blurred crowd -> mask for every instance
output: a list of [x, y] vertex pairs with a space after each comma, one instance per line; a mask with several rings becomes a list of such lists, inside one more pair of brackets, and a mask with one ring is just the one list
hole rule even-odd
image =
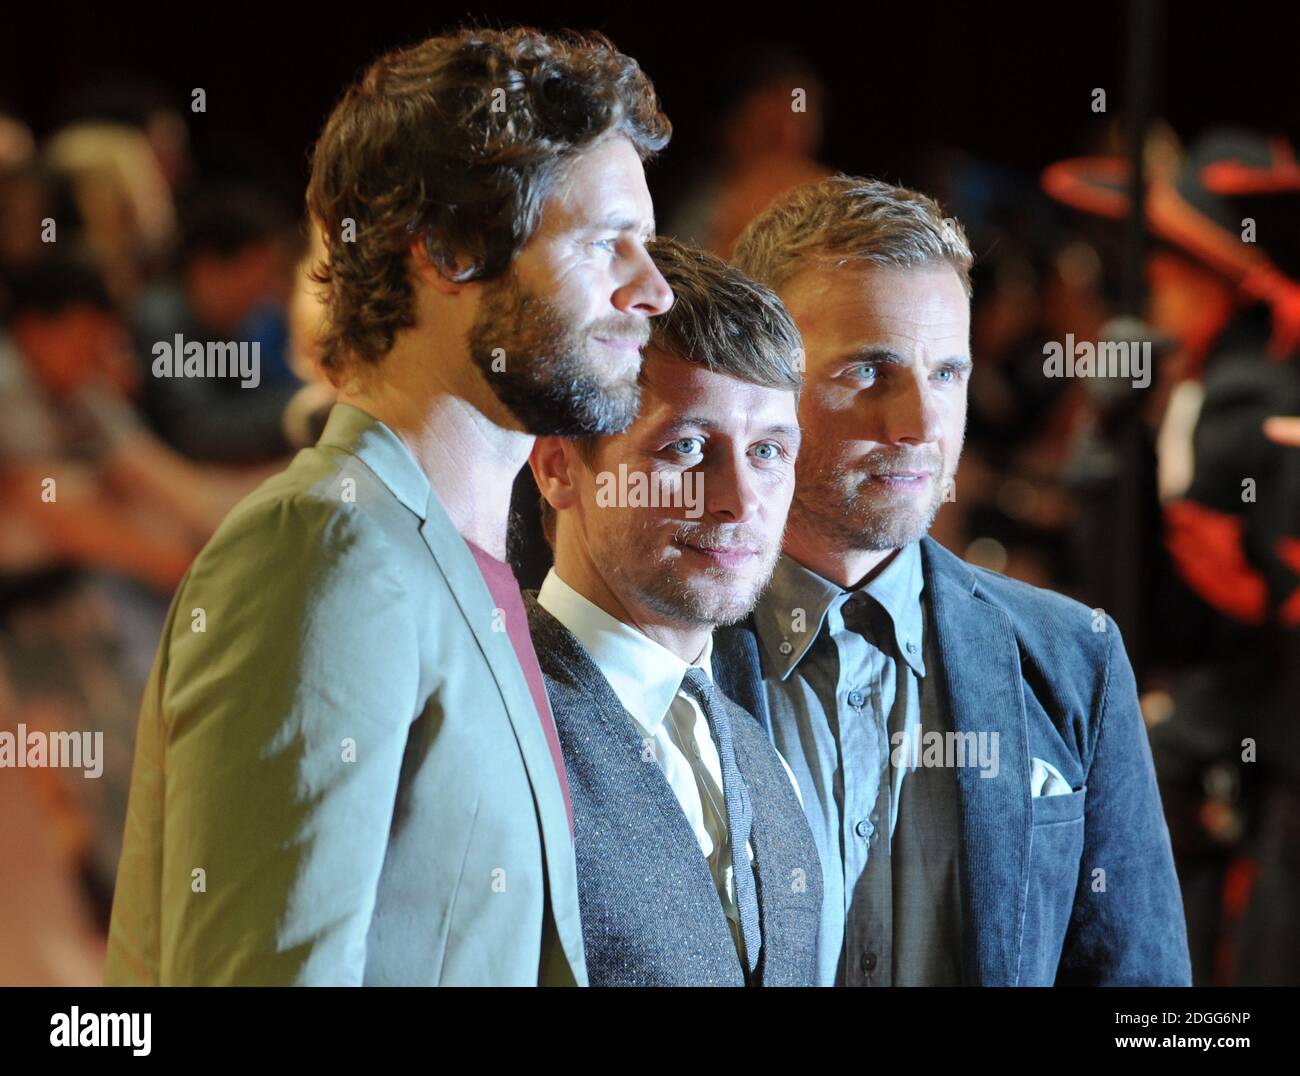
[[[136, 715], [172, 590], [230, 507], [284, 462], [295, 447], [314, 439], [311, 414], [328, 394], [313, 376], [309, 332], [294, 332], [290, 314], [307, 247], [297, 211], [253, 176], [200, 177], [189, 152], [186, 119], [161, 91], [124, 82], [96, 87], [68, 104], [65, 121], [38, 143], [21, 117], [0, 109], [0, 612], [0, 723], [6, 729], [103, 732], [103, 776], [92, 780], [66, 769], [8, 771], [2, 785], [8, 815], [25, 794], [48, 824], [28, 831], [6, 863], [7, 921], [2, 981], [64, 981], [42, 944], [56, 929], [36, 918], [52, 907], [48, 899], [32, 900], [32, 863], [67, 865], [92, 932], [106, 925], [120, 847]], [[234, 378], [154, 377], [155, 345], [185, 341], [255, 344], [260, 367], [255, 388]]]
[[[1197, 983], [1300, 982], [1300, 738], [1292, 727], [1300, 699], [1300, 452], [1271, 444], [1261, 430], [1268, 414], [1300, 414], [1300, 171], [1288, 146], [1247, 131], [1213, 135], [1187, 143], [1157, 123], [1145, 151], [1153, 234], [1142, 257], [1143, 300], [1123, 295], [1127, 174], [1116, 127], [1070, 160], [1029, 175], [942, 146], [913, 161], [882, 161], [877, 173], [934, 194], [965, 227], [976, 255], [968, 432], [956, 499], [941, 512], [933, 535], [967, 560], [1071, 595], [1116, 615], [1135, 663], [1183, 887]], [[26, 855], [66, 867], [95, 932], [106, 922], [120, 846], [136, 713], [172, 590], [228, 509], [318, 432], [330, 392], [316, 373], [312, 338], [320, 313], [309, 273], [314, 250], [299, 209], [253, 175], [202, 176], [191, 155], [184, 112], [158, 89], [115, 83], [84, 92], [39, 142], [20, 115], [0, 111], [0, 726], [104, 731], [104, 777], [30, 769], [23, 786], [53, 845]], [[660, 230], [726, 255], [743, 226], [783, 190], [837, 170], [821, 150], [831, 102], [808, 62], [775, 49], [738, 57], [708, 141], [717, 154], [694, 163], [658, 208]], [[1145, 339], [1156, 363], [1149, 388], [1103, 379], [1044, 377], [1044, 346], [1066, 340]], [[155, 377], [154, 347], [175, 339], [257, 343], [261, 378], [250, 388], [232, 378]], [[30, 892], [0, 880], [31, 929], [6, 938], [2, 982], [77, 982], [86, 973], [40, 948], [57, 929], [32, 917]], [[519, 480], [511, 553], [524, 586], [536, 586], [547, 565], [528, 471]], [[1260, 236], [1242, 265], [1233, 265], [1222, 239], [1256, 219]], [[12, 773], [0, 781], [6, 801], [17, 795]]]

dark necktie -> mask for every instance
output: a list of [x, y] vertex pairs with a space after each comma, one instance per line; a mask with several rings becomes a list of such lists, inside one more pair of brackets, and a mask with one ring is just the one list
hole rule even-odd
[[723, 782], [723, 791], [731, 836], [731, 848], [735, 894], [745, 946], [748, 971], [752, 973], [756, 967], [762, 943], [759, 912], [754, 875], [746, 849], [752, 829], [752, 807], [748, 791], [737, 764], [726, 705], [720, 693], [702, 669], [695, 667], [687, 671], [682, 686], [700, 706], [708, 722], [718, 750]]

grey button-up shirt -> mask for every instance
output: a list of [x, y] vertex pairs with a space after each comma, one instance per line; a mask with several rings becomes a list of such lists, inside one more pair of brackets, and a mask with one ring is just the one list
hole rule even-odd
[[788, 762], [804, 794], [804, 809], [822, 857], [825, 896], [818, 945], [819, 985], [958, 985], [961, 979], [961, 908], [958, 872], [958, 820], [955, 772], [948, 767], [919, 765], [925, 754], [908, 747], [932, 731], [949, 732], [952, 724], [926, 665], [936, 663], [923, 593], [924, 581], [919, 542], [904, 547], [878, 576], [856, 591], [846, 591], [783, 555], [754, 615], [767, 675], [765, 685], [776, 747]]

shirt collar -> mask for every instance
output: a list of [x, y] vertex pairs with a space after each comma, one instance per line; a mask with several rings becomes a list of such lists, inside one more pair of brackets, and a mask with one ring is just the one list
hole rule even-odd
[[633, 627], [615, 618], [568, 585], [552, 567], [537, 594], [537, 602], [576, 637], [608, 682], [621, 703], [647, 735], [654, 735], [667, 714], [688, 670], [693, 667], [701, 668], [711, 682], [712, 636], [708, 637], [700, 656], [692, 663], [688, 663]]
[[[869, 603], [884, 614], [893, 637], [893, 656], [905, 661], [919, 677], [925, 675], [923, 638], [924, 626], [921, 599], [924, 577], [918, 541], [903, 547], [877, 576], [856, 591], [848, 591], [782, 554], [769, 585], [753, 615], [767, 664], [783, 680], [787, 678], [815, 641], [832, 610], [842, 614], [848, 602]], [[831, 630], [845, 630], [843, 616], [835, 616]]]

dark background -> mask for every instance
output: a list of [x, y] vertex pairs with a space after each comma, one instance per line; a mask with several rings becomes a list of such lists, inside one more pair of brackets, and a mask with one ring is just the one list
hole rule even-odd
[[[917, 183], [921, 153], [942, 145], [1033, 175], [1052, 159], [1094, 150], [1125, 104], [1126, 3], [1075, 3], [1046, 5], [920, 4], [744, 5], [727, 14], [698, 5], [441, 5], [397, 12], [370, 5], [236, 8], [217, 4], [153, 13], [31, 5], [5, 15], [0, 37], [0, 102], [31, 122], [39, 138], [59, 123], [64, 102], [77, 91], [120, 73], [147, 78], [172, 91], [187, 117], [200, 175], [253, 172], [296, 200], [302, 195], [311, 143], [342, 88], [378, 53], [464, 22], [601, 30], [641, 63], [653, 80], [675, 128], [673, 143], [650, 172], [651, 187], [662, 205], [673, 202], [684, 169], [710, 151], [709, 116], [726, 87], [728, 63], [748, 43], [773, 42], [800, 52], [821, 72], [832, 102], [823, 159], [839, 169]], [[1153, 70], [1156, 108], [1185, 140], [1215, 122], [1247, 122], [1259, 129], [1300, 135], [1300, 7], [1292, 3], [1193, 4], [1165, 1], [1161, 6]], [[207, 114], [189, 113], [189, 91], [198, 85], [207, 91]], [[1094, 87], [1107, 89], [1108, 115], [1095, 115], [1090, 107]]]

